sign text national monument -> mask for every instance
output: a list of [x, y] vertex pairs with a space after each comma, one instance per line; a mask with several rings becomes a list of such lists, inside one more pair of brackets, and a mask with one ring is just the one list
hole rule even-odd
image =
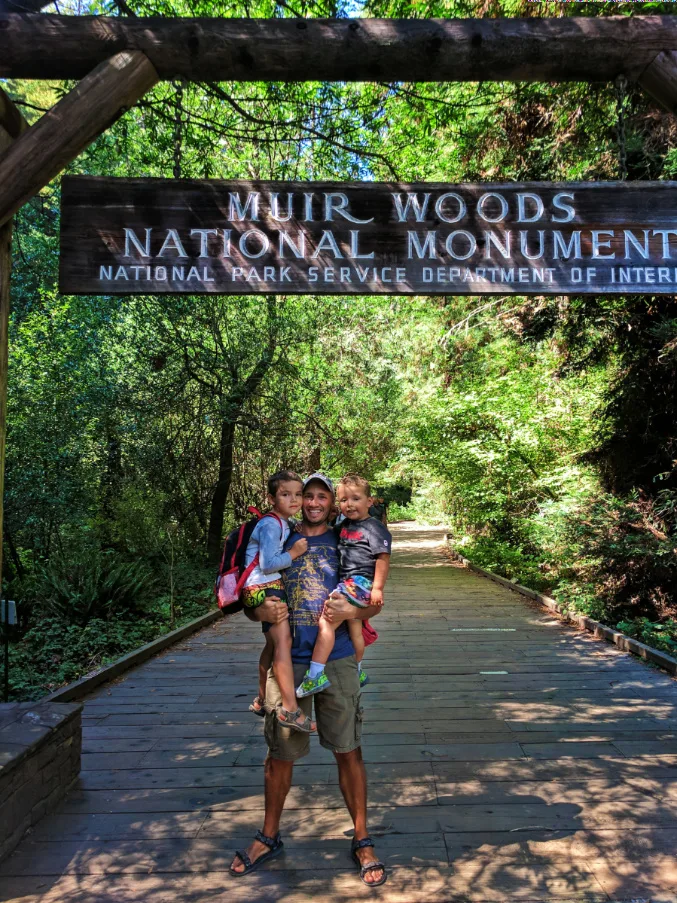
[[250, 182], [68, 177], [63, 179], [60, 288], [65, 293], [108, 294], [186, 293], [479, 294], [677, 293], [677, 182], [448, 184]]

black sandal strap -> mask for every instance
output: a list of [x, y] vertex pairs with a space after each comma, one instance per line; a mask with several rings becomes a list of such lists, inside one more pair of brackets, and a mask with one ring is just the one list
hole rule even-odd
[[364, 838], [359, 840], [353, 837], [352, 844], [352, 851], [354, 852], [359, 849], [367, 847], [374, 847], [374, 843], [372, 839], [368, 836]]
[[272, 850], [276, 848], [281, 841], [281, 835], [279, 832], [274, 838], [263, 834], [262, 831], [258, 830], [255, 835], [255, 839], [267, 846]]
[[241, 860], [245, 867], [246, 872], [247, 871], [252, 868], [252, 863], [246, 851], [240, 850], [236, 850], [235, 853]]
[[361, 865], [360, 873], [362, 878], [368, 871], [380, 869], [385, 871], [385, 865], [380, 861], [374, 861], [362, 866]]

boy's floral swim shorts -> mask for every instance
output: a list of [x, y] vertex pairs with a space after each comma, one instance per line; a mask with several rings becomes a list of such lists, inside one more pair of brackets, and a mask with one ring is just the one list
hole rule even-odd
[[373, 581], [359, 575], [348, 578], [340, 582], [336, 588], [337, 591], [347, 598], [350, 603], [360, 608], [366, 608], [370, 606], [371, 602], [371, 593]]

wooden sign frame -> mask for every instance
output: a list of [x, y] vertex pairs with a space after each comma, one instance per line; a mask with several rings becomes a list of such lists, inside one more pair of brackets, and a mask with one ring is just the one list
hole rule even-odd
[[429, 294], [546, 294], [677, 293], [677, 182], [527, 183], [488, 184], [223, 181], [63, 177], [62, 188], [60, 291], [73, 294]]

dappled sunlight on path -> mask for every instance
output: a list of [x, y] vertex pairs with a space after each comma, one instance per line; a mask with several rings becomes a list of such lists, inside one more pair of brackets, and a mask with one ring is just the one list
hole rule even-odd
[[[377, 896], [388, 903], [508, 903], [512, 901], [677, 901], [677, 681], [589, 635], [564, 626], [533, 603], [448, 561], [442, 547], [444, 528], [405, 523], [391, 526], [396, 540], [384, 611], [375, 623], [381, 638], [368, 650], [366, 662], [371, 681], [364, 690], [364, 751], [370, 782], [370, 829], [391, 876]], [[312, 899], [349, 902], [375, 897], [359, 883], [349, 859], [350, 824], [337, 783], [332, 757], [313, 740], [311, 755], [298, 764], [282, 827], [287, 852], [265, 869], [237, 882], [226, 873], [235, 847], [247, 844], [263, 816], [262, 762], [265, 754], [261, 722], [246, 711], [255, 689], [260, 632], [240, 615], [194, 636], [96, 692], [86, 701], [83, 767], [80, 783], [54, 814], [44, 819], [0, 868], [0, 900], [16, 903], [94, 903], [166, 903], [170, 901], [298, 903]]]

